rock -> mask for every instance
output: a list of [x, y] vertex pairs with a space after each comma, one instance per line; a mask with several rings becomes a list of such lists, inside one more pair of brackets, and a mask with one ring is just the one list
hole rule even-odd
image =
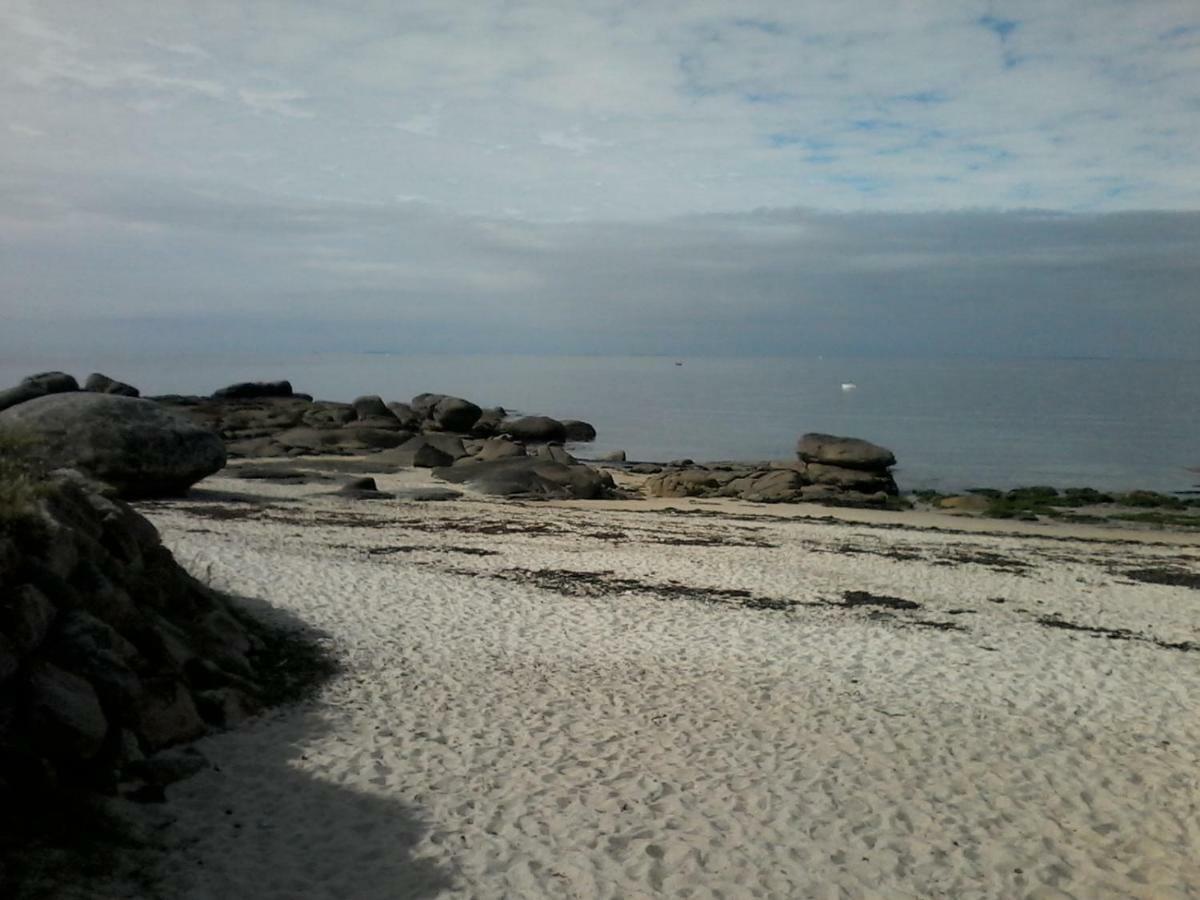
[[139, 711], [138, 733], [144, 744], [152, 751], [176, 744], [192, 740], [204, 733], [205, 726], [188, 691], [179, 680], [167, 677], [156, 679], [146, 684]]
[[469, 456], [461, 438], [456, 435], [437, 433], [426, 433], [419, 436], [420, 439], [447, 455], [453, 460], [457, 460]]
[[797, 453], [800, 459], [806, 462], [830, 465], [853, 469], [878, 470], [894, 466], [896, 461], [893, 453], [889, 450], [864, 440], [817, 433], [809, 433], [802, 436], [797, 447]]
[[428, 440], [428, 435], [419, 435], [412, 438], [404, 444], [394, 450], [387, 452], [386, 462], [402, 466], [429, 468], [453, 465], [454, 457], [440, 449]]
[[51, 756], [87, 760], [93, 758], [100, 750], [108, 731], [108, 723], [95, 690], [86, 680], [49, 663], [40, 662], [31, 670], [28, 687], [29, 716], [33, 738], [44, 752]]
[[371, 477], [360, 477], [352, 480], [335, 492], [337, 495], [354, 499], [392, 499], [394, 495], [379, 490], [375, 479]]
[[365, 428], [398, 432], [407, 431], [410, 436], [413, 431], [403, 428], [399, 420], [389, 414], [387, 417], [377, 416], [366, 416], [347, 423], [342, 428], [347, 429], [354, 429]]
[[219, 437], [148, 400], [112, 395], [81, 392], [40, 397], [0, 413], [0, 425], [15, 425], [32, 433], [38, 442], [47, 468], [74, 468], [113, 486], [123, 498], [144, 498], [182, 495], [194, 483], [225, 466], [226, 451]]
[[357, 397], [351, 404], [358, 419], [379, 418], [387, 420], [395, 420], [395, 417], [381, 398], [375, 394]]
[[411, 432], [397, 429], [393, 430], [373, 426], [368, 424], [377, 420], [365, 420], [351, 423], [342, 429], [348, 445], [352, 443], [360, 444], [370, 449], [391, 449], [402, 445], [414, 436]]
[[25, 584], [14, 588], [0, 603], [0, 630], [8, 639], [15, 653], [26, 655], [41, 645], [45, 639], [56, 613], [53, 603], [36, 586]]
[[696, 464], [691, 458], [683, 458], [670, 461], [666, 463], [666, 467], [677, 468], [687, 468], [694, 467]]
[[269, 382], [245, 382], [233, 384], [213, 392], [212, 397], [219, 399], [250, 399], [280, 397], [293, 397], [293, 388], [288, 380]]
[[244, 692], [232, 687], [222, 687], [196, 692], [195, 699], [198, 709], [206, 720], [220, 727], [230, 728], [261, 712], [261, 708], [257, 701]]
[[413, 397], [410, 402], [410, 407], [416, 415], [422, 419], [428, 419], [437, 403], [448, 395], [433, 393], [422, 393]]
[[409, 404], [398, 402], [389, 402], [387, 405], [388, 410], [397, 420], [403, 429], [411, 431], [415, 431], [419, 430], [423, 417], [419, 416]]
[[563, 420], [562, 422], [565, 432], [565, 440], [569, 442], [590, 442], [594, 441], [597, 435], [596, 429], [589, 423], [579, 420]]
[[473, 465], [434, 469], [434, 476], [453, 483], [467, 483], [483, 493], [500, 496], [518, 496], [539, 499], [592, 499], [604, 496], [614, 486], [610, 476], [584, 465], [567, 465], [547, 459], [535, 457], [521, 457], [477, 463]]
[[664, 472], [647, 478], [644, 485], [644, 490], [649, 496], [666, 497], [693, 497], [714, 494], [722, 485], [722, 481], [716, 472], [705, 469], [684, 469], [680, 471]]
[[622, 462], [626, 461], [626, 454], [624, 450], [614, 450], [599, 455], [596, 459], [602, 462]]
[[575, 465], [580, 462], [566, 451], [561, 445], [548, 444], [540, 447], [537, 454], [539, 458], [549, 459], [567, 465]]
[[804, 482], [797, 471], [784, 469], [767, 470], [756, 477], [738, 494], [742, 499], [753, 502], [768, 503], [793, 502], [799, 499]]
[[526, 450], [524, 446], [502, 438], [489, 438], [483, 442], [482, 446], [474, 456], [472, 461], [484, 462], [507, 458], [522, 457], [526, 456]]
[[875, 470], [857, 469], [811, 462], [805, 465], [803, 474], [808, 481], [814, 484], [835, 486], [842, 489], [867, 493], [882, 491], [893, 494], [898, 492], [894, 481], [886, 470]]
[[16, 387], [0, 392], [0, 411], [4, 410], [40, 397], [60, 393], [75, 392], [79, 390], [79, 384], [73, 376], [60, 372], [47, 372], [26, 377]]
[[312, 404], [311, 408], [302, 414], [301, 421], [310, 428], [323, 429], [339, 428], [355, 420], [356, 413], [353, 407], [347, 404], [322, 401]]
[[285, 449], [289, 455], [321, 454], [326, 453], [351, 453], [366, 450], [368, 446], [358, 433], [362, 429], [318, 429], [301, 427], [286, 430], [275, 435], [271, 442]]
[[483, 408], [481, 415], [472, 428], [471, 434], [478, 437], [490, 437], [496, 433], [507, 414], [503, 407]]
[[464, 399], [442, 394], [424, 393], [414, 397], [411, 402], [411, 408], [416, 415], [438, 430], [468, 434], [482, 414], [480, 407]]
[[84, 390], [90, 392], [110, 394], [132, 397], [140, 396], [139, 390], [131, 385], [118, 381], [100, 373], [91, 373], [84, 383]]
[[545, 442], [561, 442], [565, 439], [566, 433], [563, 423], [555, 419], [544, 416], [528, 416], [505, 421], [499, 426], [498, 431], [507, 434], [515, 440], [540, 443]]

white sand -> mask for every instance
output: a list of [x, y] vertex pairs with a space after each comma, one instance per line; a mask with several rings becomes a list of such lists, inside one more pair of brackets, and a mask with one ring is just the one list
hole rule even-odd
[[[1200, 591], [1132, 582], [1118, 571], [1175, 562], [1200, 571], [1195, 538], [1141, 534], [1141, 543], [1084, 542], [1061, 530], [1031, 537], [888, 528], [862, 523], [763, 517], [687, 516], [639, 503], [587, 507], [466, 500], [452, 503], [350, 502], [313, 495], [329, 486], [281, 487], [225, 478], [204, 483], [210, 489], [307, 500], [220, 522], [188, 511], [214, 506], [213, 496], [149, 511], [183, 564], [226, 590], [265, 601], [327, 632], [347, 666], [312, 704], [277, 712], [199, 745], [217, 768], [169, 789], [165, 895], [179, 898], [632, 897], [1200, 897], [1200, 654], [1044, 627], [1039, 615], [1130, 631], [1165, 642], [1200, 641]], [[858, 589], [913, 600], [922, 609], [893, 613], [806, 604], [782, 611], [653, 594], [651, 587], [672, 584], [819, 603]], [[568, 596], [507, 569], [609, 573], [602, 582], [568, 581]], [[965, 631], [939, 631], [916, 622], [952, 622]], [[382, 489], [420, 476], [378, 479]], [[940, 527], [978, 527], [939, 516]], [[340, 524], [300, 524], [332, 515]], [[410, 548], [372, 556], [368, 548]]]

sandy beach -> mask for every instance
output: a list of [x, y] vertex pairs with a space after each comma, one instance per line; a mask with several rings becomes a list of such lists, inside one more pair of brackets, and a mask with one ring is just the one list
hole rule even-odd
[[[327, 495], [337, 482], [284, 485], [235, 478], [236, 465], [180, 500], [142, 505], [185, 567], [220, 588], [319, 629], [345, 667], [315, 698], [199, 742], [212, 768], [171, 788], [167, 806], [142, 810], [165, 849], [151, 874], [165, 897], [350, 898], [465, 897], [1188, 897], [1200, 895], [1200, 716], [1200, 623], [1194, 579], [1200, 571], [1200, 535], [970, 521], [947, 516], [690, 502], [514, 503], [468, 495], [453, 502], [349, 501]], [[383, 491], [423, 483], [424, 472], [377, 477]]]

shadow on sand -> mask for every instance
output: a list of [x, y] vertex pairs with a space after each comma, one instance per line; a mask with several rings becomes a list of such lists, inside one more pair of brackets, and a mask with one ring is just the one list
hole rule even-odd
[[339, 711], [312, 698], [338, 667], [326, 636], [287, 613], [258, 600], [238, 598], [234, 601], [267, 640], [267, 647], [256, 663], [265, 677], [269, 699], [282, 704], [238, 728], [202, 739], [198, 745], [211, 765], [188, 781], [167, 788], [165, 804], [135, 804], [122, 799], [98, 804], [69, 799], [44, 803], [38, 817], [42, 822], [2, 848], [0, 859], [0, 896], [14, 900], [80, 900], [99, 897], [173, 898], [295, 898], [299, 900], [395, 900], [433, 897], [455, 885], [455, 873], [438, 864], [413, 858], [412, 850], [428, 829], [418, 808], [339, 785], [297, 768], [307, 748], [330, 737]]

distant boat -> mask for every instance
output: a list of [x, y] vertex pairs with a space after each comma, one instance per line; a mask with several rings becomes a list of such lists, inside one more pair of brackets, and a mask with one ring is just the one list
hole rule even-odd
[[685, 364], [681, 361], [675, 361], [674, 365], [677, 366], [682, 366]]
[[857, 385], [853, 383], [842, 383], [841, 386], [842, 391], [847, 392], [852, 391], [857, 389]]

